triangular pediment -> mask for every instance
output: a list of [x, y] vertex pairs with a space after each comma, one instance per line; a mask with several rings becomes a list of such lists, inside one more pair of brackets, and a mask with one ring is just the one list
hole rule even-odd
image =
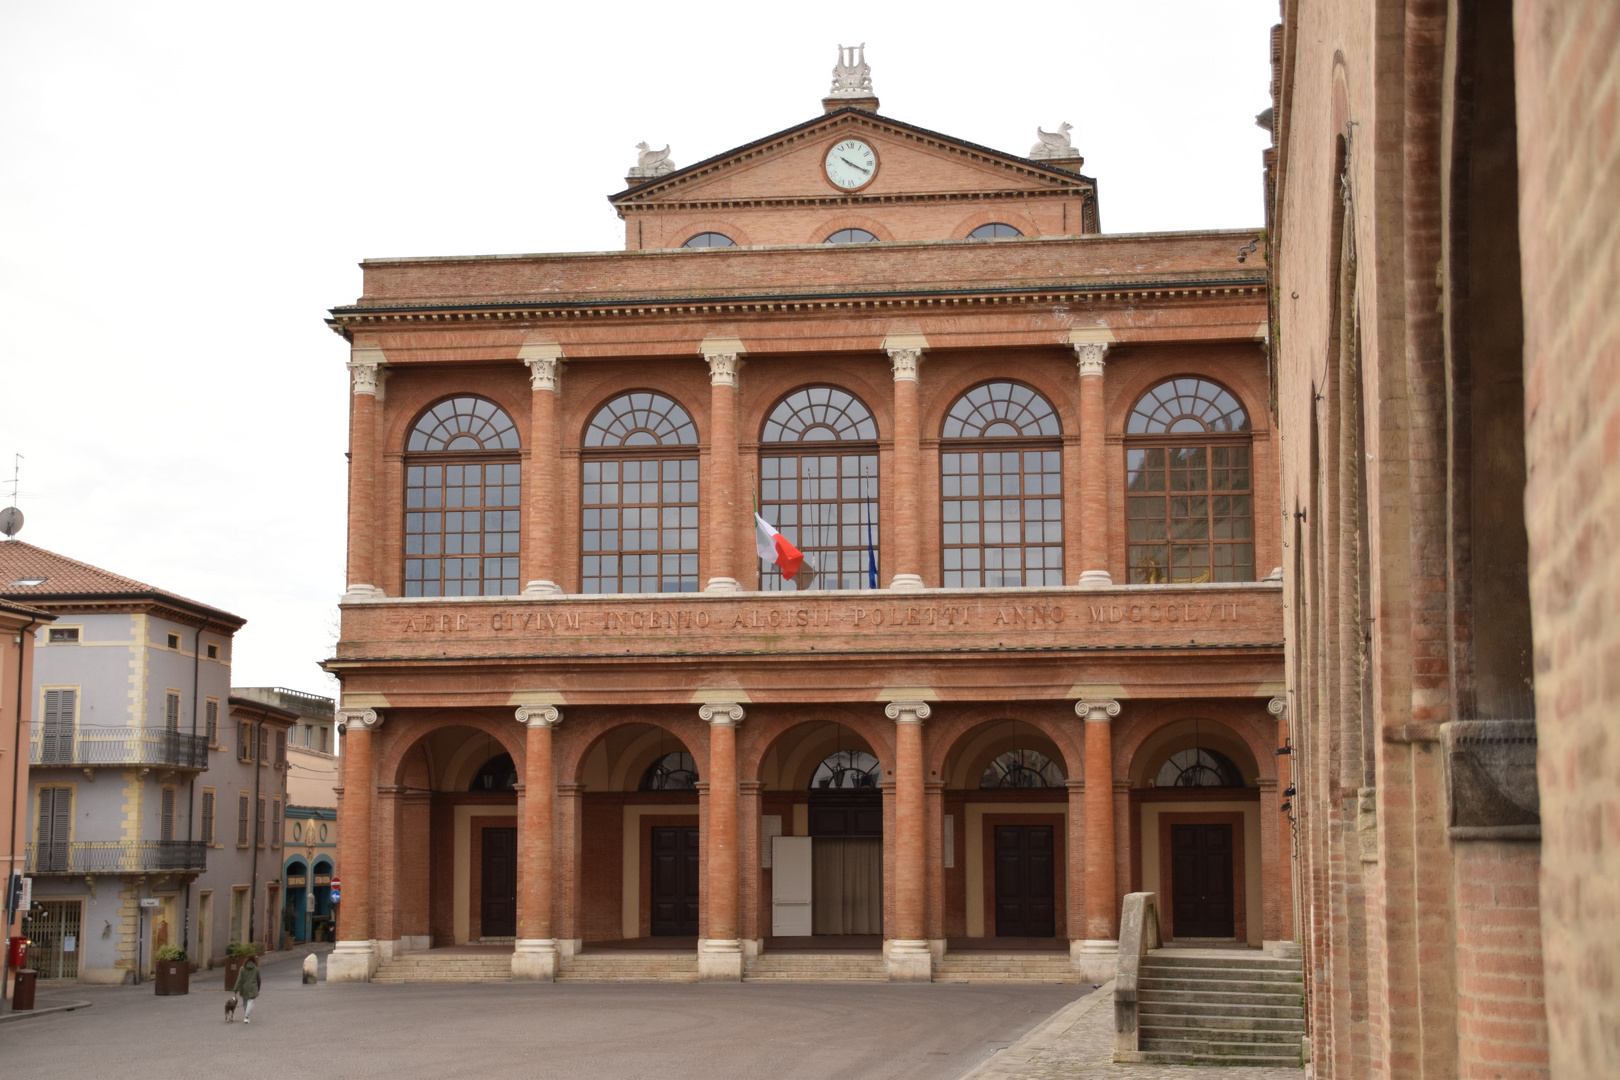
[[[623, 208], [697, 203], [716, 204], [783, 200], [845, 199], [853, 195], [871, 198], [954, 196], [969, 194], [1072, 191], [1093, 189], [1094, 181], [1077, 173], [947, 136], [857, 109], [843, 109], [662, 176], [642, 181], [610, 199]], [[830, 148], [848, 138], [860, 139], [874, 150], [878, 164], [872, 181], [854, 193], [829, 183], [822, 165]]]

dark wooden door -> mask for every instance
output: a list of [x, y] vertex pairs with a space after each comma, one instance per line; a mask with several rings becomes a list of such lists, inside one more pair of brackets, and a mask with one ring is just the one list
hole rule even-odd
[[698, 932], [699, 883], [699, 855], [698, 828], [689, 826], [651, 828], [651, 933], [655, 936], [695, 936]]
[[481, 937], [515, 937], [516, 921], [517, 865], [517, 829], [513, 828], [485, 828], [482, 832]]
[[1055, 873], [1052, 826], [1026, 825], [1010, 825], [994, 827], [996, 935], [1002, 937], [1055, 937]]
[[1176, 938], [1202, 937], [1227, 938], [1234, 937], [1233, 839], [1231, 824], [1171, 826], [1173, 933]]

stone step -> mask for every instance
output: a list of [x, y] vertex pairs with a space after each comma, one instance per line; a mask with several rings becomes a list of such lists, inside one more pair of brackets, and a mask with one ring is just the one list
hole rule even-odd
[[563, 964], [557, 974], [557, 981], [644, 982], [697, 982], [698, 976], [696, 956], [660, 954], [577, 954]]
[[1244, 1030], [1196, 1026], [1174, 1027], [1155, 1026], [1143, 1026], [1139, 1033], [1141, 1049], [1178, 1049], [1161, 1045], [1165, 1041], [1190, 1041], [1216, 1043], [1274, 1044], [1297, 1047], [1301, 1031], [1267, 1030]]
[[1288, 985], [1303, 985], [1302, 973], [1297, 967], [1293, 970], [1275, 969], [1230, 969], [1183, 966], [1159, 966], [1144, 964], [1139, 973], [1142, 980], [1154, 979], [1213, 982], [1278, 983]]
[[1155, 1050], [1139, 1050], [1134, 1052], [1116, 1052], [1115, 1060], [1121, 1062], [1132, 1062], [1156, 1064], [1267, 1067], [1297, 1069], [1301, 1068], [1301, 1057], [1297, 1049], [1292, 1055], [1238, 1054], [1225, 1054]]
[[1244, 990], [1145, 990], [1139, 991], [1139, 1000], [1143, 1002], [1163, 1003], [1192, 1002], [1217, 1005], [1302, 1006], [1302, 995], [1298, 993], [1255, 992]]
[[370, 980], [375, 983], [436, 983], [510, 981], [511, 975], [511, 956], [448, 956], [438, 957], [407, 956], [383, 962]]
[[1263, 971], [1301, 971], [1301, 961], [1296, 959], [1286, 959], [1258, 953], [1233, 953], [1230, 957], [1206, 952], [1195, 954], [1180, 953], [1174, 950], [1161, 950], [1148, 953], [1142, 960], [1142, 968], [1163, 967], [1203, 967], [1223, 970], [1244, 969]]
[[1211, 1004], [1203, 1002], [1156, 1002], [1144, 1000], [1139, 1002], [1139, 1012], [1144, 1026], [1150, 1023], [1149, 1017], [1169, 1014], [1174, 1015], [1212, 1017], [1294, 1019], [1303, 1019], [1304, 1011], [1300, 1005], [1287, 1006], [1228, 1004]]
[[1295, 1018], [1245, 1017], [1152, 1012], [1142, 1015], [1141, 1029], [1146, 1030], [1150, 1028], [1164, 1030], [1189, 1027], [1209, 1030], [1260, 1031], [1302, 1034], [1305, 1026], [1303, 1014]]

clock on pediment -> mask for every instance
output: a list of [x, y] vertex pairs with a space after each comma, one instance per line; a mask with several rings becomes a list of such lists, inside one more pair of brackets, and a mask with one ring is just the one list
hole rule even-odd
[[868, 143], [856, 138], [846, 138], [834, 144], [828, 151], [824, 159], [824, 169], [827, 180], [843, 191], [853, 191], [864, 187], [875, 178], [879, 165], [875, 151]]

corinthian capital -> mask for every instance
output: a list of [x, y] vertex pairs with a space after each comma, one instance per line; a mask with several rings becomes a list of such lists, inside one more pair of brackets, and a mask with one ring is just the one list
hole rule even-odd
[[523, 362], [528, 366], [530, 373], [531, 389], [535, 391], [545, 391], [558, 392], [562, 365], [560, 358], [546, 357], [525, 358]]
[[335, 719], [337, 729], [341, 732], [352, 726], [365, 730], [374, 730], [382, 724], [383, 718], [378, 712], [372, 709], [347, 708], [337, 710]]
[[920, 723], [930, 717], [931, 711], [929, 704], [923, 701], [894, 701], [887, 704], [885, 708], [885, 715], [890, 719], [898, 723]]
[[918, 381], [920, 364], [922, 359], [923, 349], [914, 347], [889, 348], [888, 350], [894, 381]]
[[355, 396], [364, 395], [376, 396], [378, 391], [377, 376], [380, 364], [370, 360], [352, 360], [346, 364], [352, 376], [352, 392]]
[[737, 383], [737, 375], [740, 364], [739, 354], [734, 353], [712, 353], [704, 355], [710, 370], [711, 385], [723, 385], [735, 387]]
[[1105, 365], [1104, 360], [1109, 347], [1107, 342], [1086, 342], [1073, 344], [1080, 377], [1093, 376], [1102, 376]]
[[716, 726], [733, 726], [741, 722], [746, 715], [742, 705], [731, 702], [712, 702], [700, 705], [699, 713], [701, 720]]
[[542, 728], [553, 727], [561, 722], [560, 711], [552, 704], [531, 704], [518, 707], [515, 716], [517, 722], [531, 728]]
[[1119, 700], [1104, 698], [1100, 699], [1082, 699], [1077, 701], [1075, 707], [1076, 714], [1085, 721], [1107, 723], [1120, 714], [1121, 706]]

